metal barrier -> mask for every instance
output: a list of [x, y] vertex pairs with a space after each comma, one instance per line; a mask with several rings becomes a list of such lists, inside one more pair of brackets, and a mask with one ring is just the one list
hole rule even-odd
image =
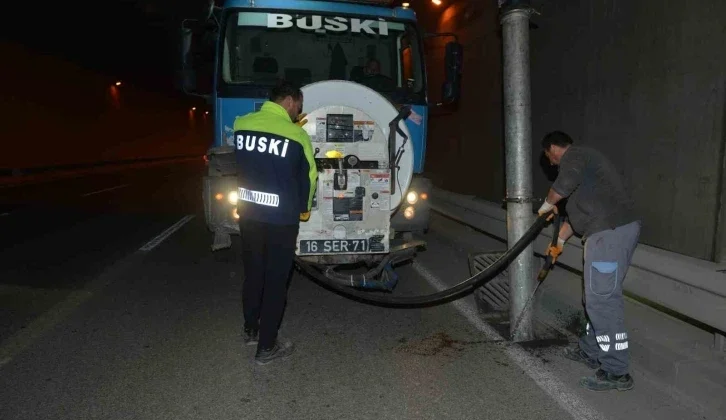
[[[726, 266], [655, 248], [641, 243], [637, 247], [623, 288], [631, 294], [648, 300], [720, 331], [715, 333], [717, 346], [723, 348], [726, 323]], [[507, 236], [506, 221], [506, 212], [500, 205], [472, 197], [433, 188], [430, 201], [433, 210], [459, 222], [470, 226], [506, 241]], [[574, 236], [566, 245], [565, 251], [558, 260], [559, 263], [581, 272], [583, 268], [582, 253], [582, 243]], [[551, 239], [551, 232], [545, 228], [534, 243], [535, 250], [544, 250]]]

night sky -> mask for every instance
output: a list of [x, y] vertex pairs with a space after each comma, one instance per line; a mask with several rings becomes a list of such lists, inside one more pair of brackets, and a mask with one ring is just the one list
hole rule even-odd
[[[101, 73], [131, 81], [136, 85], [149, 90], [173, 92], [175, 71], [178, 66], [178, 49], [179, 29], [182, 18], [198, 17], [205, 9], [208, 0], [104, 0], [92, 2], [85, 0], [61, 0], [53, 1], [43, 0], [38, 2], [12, 1], [11, 5], [3, 6], [6, 18], [2, 28], [3, 38], [20, 43], [40, 52], [59, 56]], [[18, 9], [21, 4], [27, 5], [22, 9]]]

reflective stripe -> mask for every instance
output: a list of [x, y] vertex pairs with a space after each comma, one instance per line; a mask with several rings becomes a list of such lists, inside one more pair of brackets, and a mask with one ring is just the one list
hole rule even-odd
[[267, 206], [274, 207], [279, 207], [279, 197], [277, 194], [273, 194], [256, 191], [249, 190], [239, 187], [239, 200], [245, 201]]

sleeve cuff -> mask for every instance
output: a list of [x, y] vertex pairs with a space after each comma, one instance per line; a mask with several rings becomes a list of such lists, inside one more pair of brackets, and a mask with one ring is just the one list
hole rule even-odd
[[553, 184], [551, 187], [552, 190], [556, 193], [564, 198], [565, 197], [569, 196], [569, 193], [563, 191], [559, 185], [557, 185]]

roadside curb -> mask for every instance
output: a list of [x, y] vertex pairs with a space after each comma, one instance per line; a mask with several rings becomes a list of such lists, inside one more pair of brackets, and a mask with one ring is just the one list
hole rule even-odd
[[[725, 419], [726, 405], [721, 399], [726, 393], [726, 353], [714, 351], [712, 334], [626, 296], [625, 301], [625, 322], [629, 337], [632, 370], [651, 386], [663, 392], [706, 419]], [[571, 341], [576, 341], [578, 331], [584, 330], [585, 320], [582, 307], [582, 282], [580, 273], [564, 268], [558, 264], [545, 281], [534, 304], [534, 318], [551, 328], [568, 337]], [[445, 216], [441, 216], [442, 229], [459, 250], [466, 253], [499, 252], [506, 249], [506, 244], [500, 239], [493, 238]], [[499, 244], [491, 246], [493, 240]]]
[[[654, 386], [658, 387], [678, 401], [690, 406], [708, 419], [723, 419], [726, 408], [721, 396], [726, 395], [726, 354], [722, 355], [708, 347], [710, 337], [708, 333], [677, 319], [671, 317], [626, 296], [625, 301], [626, 313], [625, 320], [628, 330], [631, 355], [631, 366], [633, 371], [640, 374]], [[572, 327], [578, 322], [585, 322], [579, 303], [579, 280], [574, 278], [575, 274], [565, 275], [561, 271], [557, 279], [551, 279], [545, 284], [537, 306], [538, 318], [552, 327], [577, 339]], [[658, 322], [648, 322], [656, 317]]]

